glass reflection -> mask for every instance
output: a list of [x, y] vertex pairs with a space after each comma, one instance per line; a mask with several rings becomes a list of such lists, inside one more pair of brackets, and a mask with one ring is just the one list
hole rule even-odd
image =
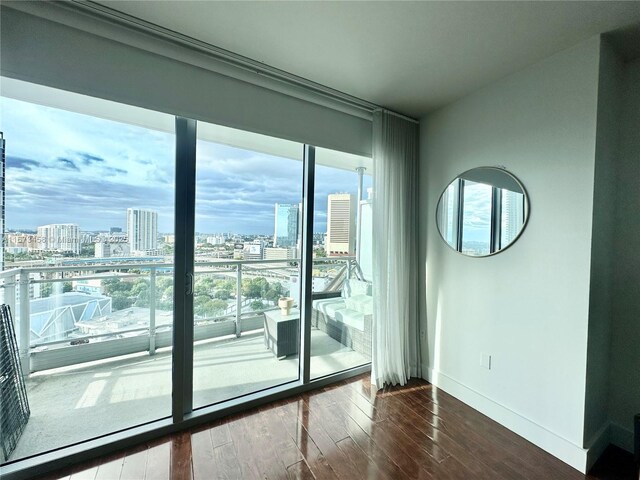
[[501, 168], [491, 167], [482, 167], [467, 171], [459, 176], [450, 183], [441, 196], [437, 207], [436, 220], [439, 232], [447, 244], [455, 250], [469, 256], [488, 256], [503, 250], [514, 242], [522, 232], [528, 217], [528, 199], [523, 186], [515, 177]]

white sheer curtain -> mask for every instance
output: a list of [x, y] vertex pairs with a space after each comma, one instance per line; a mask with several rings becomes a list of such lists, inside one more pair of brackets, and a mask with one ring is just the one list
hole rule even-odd
[[373, 191], [373, 324], [372, 383], [381, 388], [386, 384], [405, 384], [409, 376], [420, 376], [418, 320], [417, 311], [416, 203], [416, 184], [418, 153], [418, 124], [384, 111], [376, 111], [374, 115], [373, 132], [373, 154], [374, 168]]

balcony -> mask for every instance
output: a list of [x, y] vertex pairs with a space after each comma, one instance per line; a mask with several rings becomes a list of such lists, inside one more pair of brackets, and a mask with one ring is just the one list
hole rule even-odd
[[[31, 415], [25, 430], [8, 461], [19, 459], [169, 416], [171, 412], [171, 348], [173, 332], [172, 290], [173, 264], [132, 262], [20, 268], [0, 272], [2, 294], [12, 310]], [[265, 312], [278, 309], [273, 294], [290, 294], [295, 297], [298, 290], [298, 260], [204, 262], [196, 264], [194, 339], [194, 408], [211, 405], [298, 379], [298, 354], [279, 359], [264, 345]], [[363, 349], [352, 336], [362, 325], [340, 327], [340, 322], [320, 316], [314, 311], [311, 339], [311, 378], [317, 378], [370, 362], [370, 349]], [[358, 264], [353, 257], [314, 259], [315, 298], [325, 302], [339, 296], [344, 279], [361, 277]], [[263, 299], [250, 290], [254, 284], [274, 286]], [[134, 293], [133, 297], [119, 296], [114, 293], [118, 289]], [[236, 286], [230, 292], [216, 286]]]

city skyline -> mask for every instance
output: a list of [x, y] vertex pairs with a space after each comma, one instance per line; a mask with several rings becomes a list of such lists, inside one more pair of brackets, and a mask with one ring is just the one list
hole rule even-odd
[[[38, 225], [76, 222], [82, 231], [97, 231], [126, 226], [126, 209], [133, 207], [158, 211], [158, 231], [165, 233], [173, 232], [174, 194], [174, 135], [170, 134], [7, 98], [0, 96], [2, 129], [7, 143], [6, 230], [35, 230]], [[277, 203], [300, 203], [302, 195], [302, 162], [199, 140], [196, 200], [196, 231], [213, 233], [228, 231], [246, 235], [267, 234], [273, 231], [274, 217], [273, 205]], [[344, 191], [354, 193], [357, 189], [357, 173], [317, 165], [315, 231], [326, 231], [327, 195], [331, 193]], [[371, 185], [371, 177], [366, 175], [365, 188]]]

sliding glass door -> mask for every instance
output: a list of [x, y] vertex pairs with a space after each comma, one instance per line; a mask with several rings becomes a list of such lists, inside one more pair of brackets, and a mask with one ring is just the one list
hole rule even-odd
[[3, 387], [0, 463], [5, 464], [52, 451], [94, 440], [99, 444], [124, 441], [129, 434], [147, 434], [194, 417], [211, 418], [239, 405], [289, 389], [305, 387], [305, 383], [369, 364], [371, 352], [371, 159], [295, 142], [142, 109], [3, 78], [1, 128], [6, 166], [2, 193], [5, 207], [0, 294], [12, 310], [18, 350], [13, 358], [0, 351], [2, 381], [11, 365], [16, 396], [23, 388], [28, 404], [10, 403]]
[[[18, 82], [7, 82], [0, 100], [1, 128], [5, 143], [6, 177], [2, 181], [5, 204], [1, 281], [2, 302], [11, 306], [20, 358], [10, 358], [5, 342], [0, 346], [2, 399], [0, 406], [2, 455], [5, 461], [18, 460], [170, 416], [172, 387], [173, 269], [172, 243], [174, 219], [174, 117], [164, 114]], [[29, 405], [20, 405], [16, 394], [21, 382]], [[25, 407], [29, 414], [24, 425], [17, 421]], [[23, 377], [16, 373], [16, 361], [21, 364]]]
[[303, 144], [201, 122], [197, 123], [195, 217], [194, 293], [193, 404], [194, 409], [297, 380], [299, 376], [300, 274]]
[[317, 378], [343, 371], [369, 363], [371, 358], [372, 299], [371, 237], [372, 191], [372, 159], [321, 148], [315, 148], [314, 230], [313, 237], [313, 289], [310, 360], [311, 378]]

